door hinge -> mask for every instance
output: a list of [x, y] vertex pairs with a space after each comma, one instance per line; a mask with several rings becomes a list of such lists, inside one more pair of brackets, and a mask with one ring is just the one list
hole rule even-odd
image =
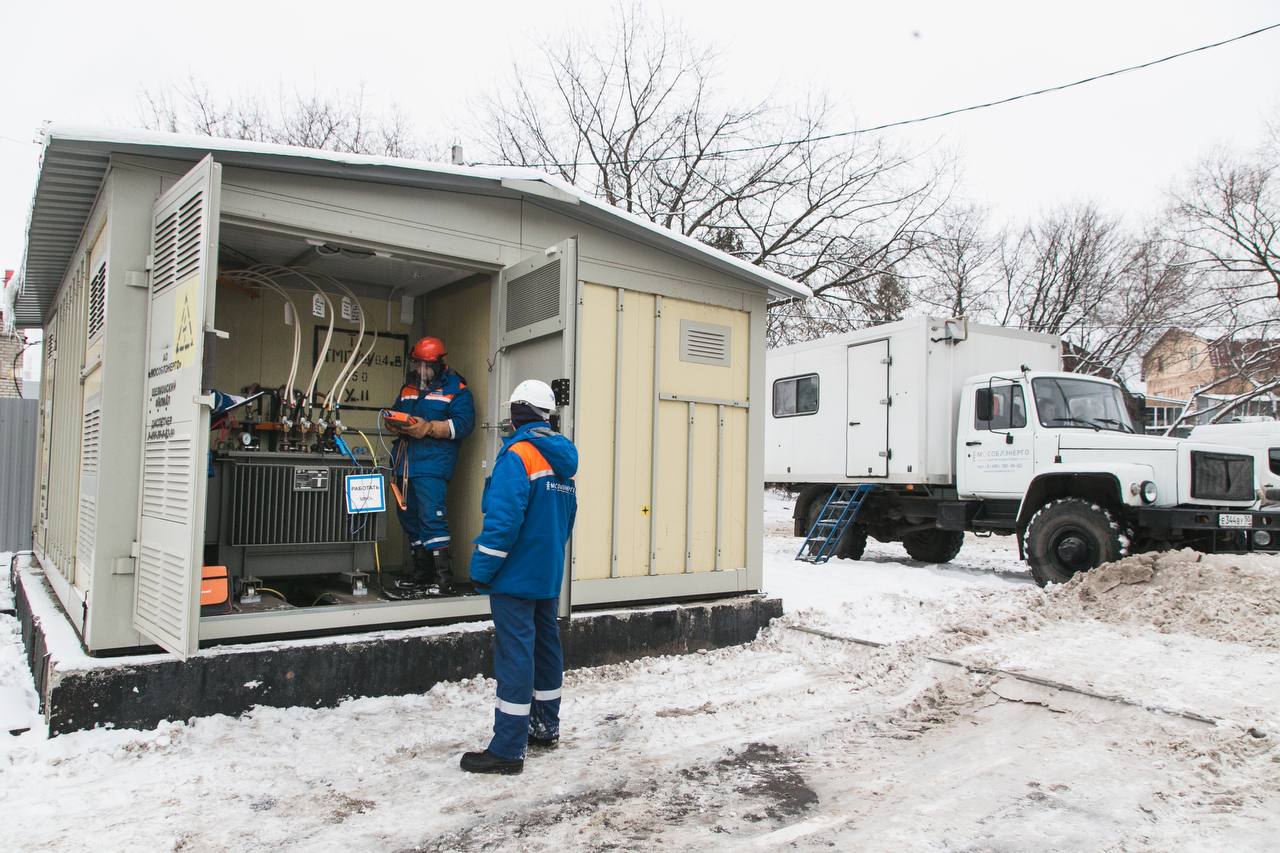
[[892, 398], [885, 398], [878, 401], [880, 405], [888, 406], [892, 406]]
[[153, 265], [154, 259], [152, 255], [147, 255], [145, 259], [144, 266], [144, 270], [150, 271], [153, 269]]
[[892, 459], [892, 450], [886, 450], [878, 452], [878, 456], [887, 459]]
[[886, 365], [893, 365], [893, 359], [891, 355], [885, 358], [880, 360], [880, 363]]

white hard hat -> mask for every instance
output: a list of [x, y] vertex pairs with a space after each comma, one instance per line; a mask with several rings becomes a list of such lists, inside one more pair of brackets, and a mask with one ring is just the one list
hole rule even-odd
[[539, 380], [530, 380], [521, 381], [510, 394], [509, 403], [524, 403], [548, 413], [556, 408], [554, 393], [548, 384]]

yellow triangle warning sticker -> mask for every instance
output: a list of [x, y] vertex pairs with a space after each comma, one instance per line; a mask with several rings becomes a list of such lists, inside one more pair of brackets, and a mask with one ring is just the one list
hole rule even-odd
[[198, 293], [198, 277], [193, 276], [175, 288], [174, 362], [185, 367], [194, 355], [196, 342], [194, 315]]

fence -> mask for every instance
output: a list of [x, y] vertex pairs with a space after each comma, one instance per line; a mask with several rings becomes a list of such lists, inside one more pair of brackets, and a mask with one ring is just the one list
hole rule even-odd
[[0, 398], [0, 551], [12, 551], [32, 548], [32, 516], [34, 475], [37, 452], [38, 414], [39, 402], [33, 399]]

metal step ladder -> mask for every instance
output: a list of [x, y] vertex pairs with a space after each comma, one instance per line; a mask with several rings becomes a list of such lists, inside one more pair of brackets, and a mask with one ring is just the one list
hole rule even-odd
[[833, 556], [839, 542], [848, 526], [855, 521], [866, 498], [877, 486], [870, 484], [835, 486], [794, 559], [815, 564], [825, 564]]

